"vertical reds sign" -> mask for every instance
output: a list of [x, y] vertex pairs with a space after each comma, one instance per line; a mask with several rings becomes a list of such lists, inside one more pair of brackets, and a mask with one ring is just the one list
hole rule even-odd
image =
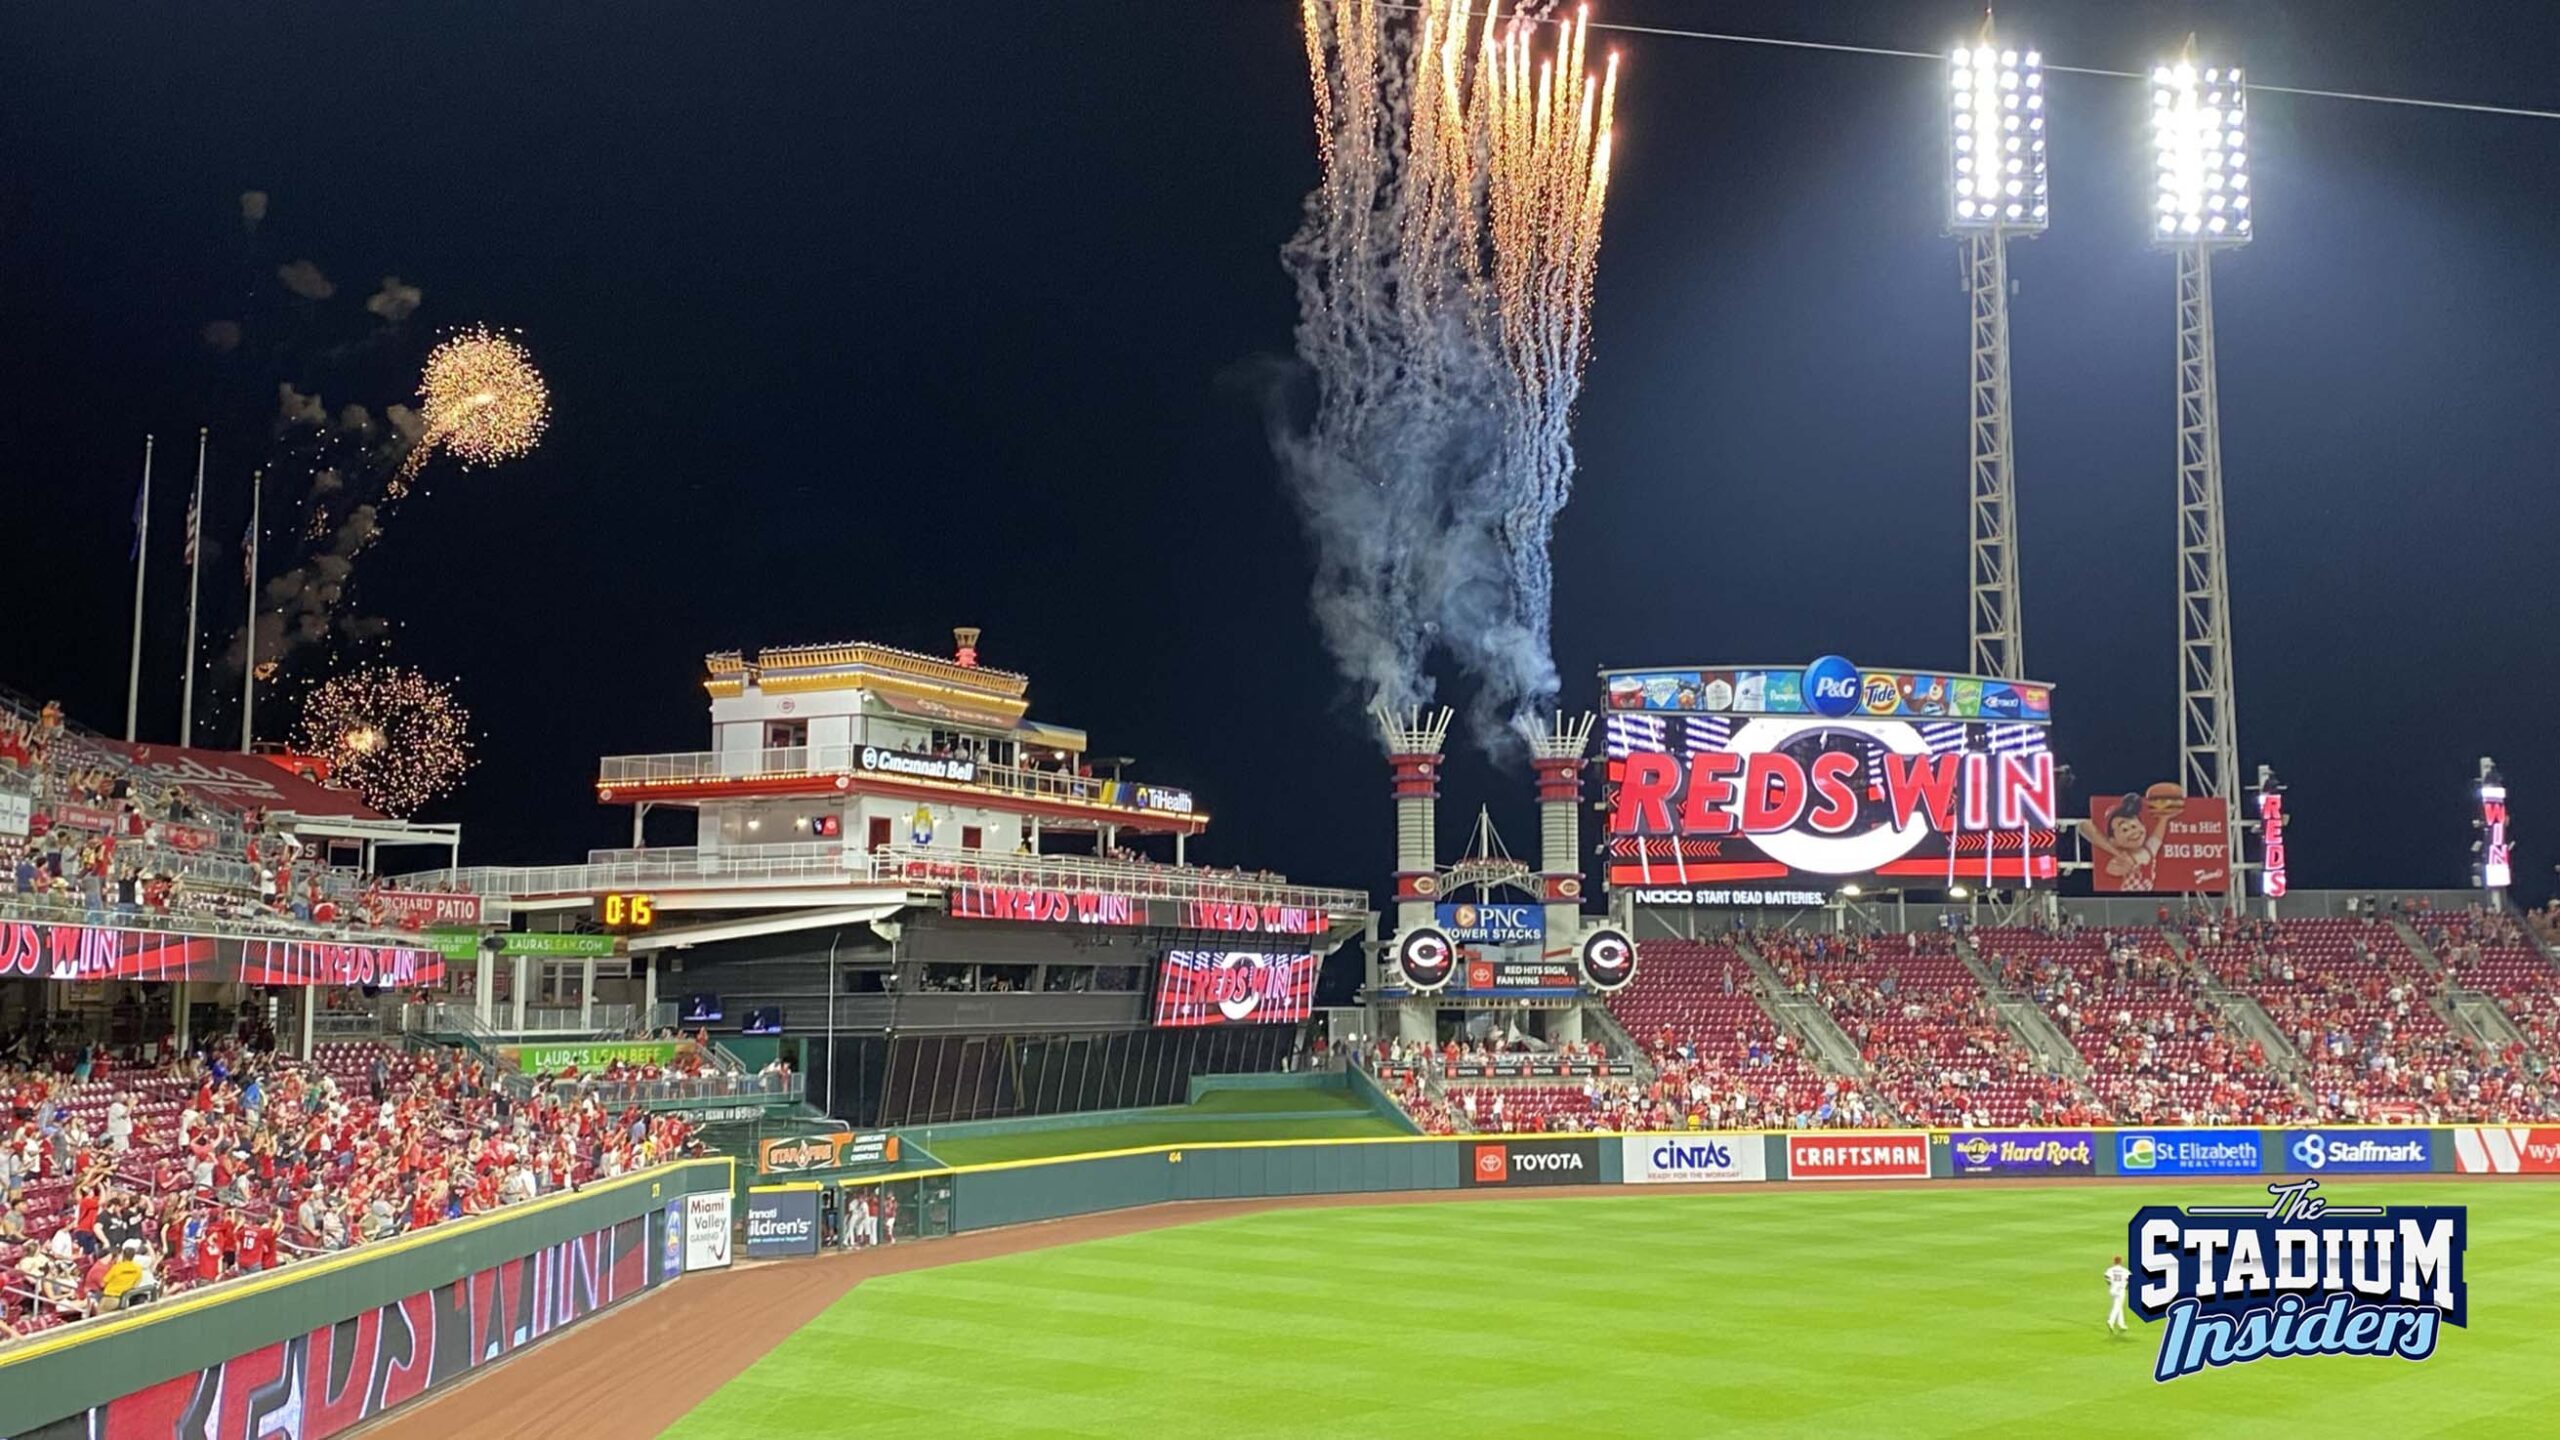
[[2090, 818], [2077, 824], [2089, 847], [2093, 887], [2098, 893], [2211, 892], [2228, 889], [2230, 859], [2226, 841], [2227, 802], [2219, 798], [2189, 797], [2177, 783], [2161, 782], [2140, 793], [2092, 796]]

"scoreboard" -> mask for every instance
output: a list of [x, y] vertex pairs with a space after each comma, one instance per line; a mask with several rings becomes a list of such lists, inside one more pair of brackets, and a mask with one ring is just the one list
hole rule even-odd
[[1911, 888], [2050, 884], [2056, 875], [2057, 776], [2048, 740], [2051, 686], [1937, 672], [1865, 670], [1831, 655], [1804, 666], [1706, 666], [1603, 673], [1607, 696], [1604, 795], [1607, 882], [1646, 904], [1712, 903], [1701, 898], [1763, 892], [1808, 896], [1854, 882]]

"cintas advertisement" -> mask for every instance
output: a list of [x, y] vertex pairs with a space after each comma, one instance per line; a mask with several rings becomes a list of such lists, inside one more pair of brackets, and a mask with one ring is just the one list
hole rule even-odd
[[1600, 1177], [1598, 1142], [1591, 1140], [1514, 1139], [1457, 1145], [1461, 1186], [1552, 1186], [1597, 1183]]
[[1621, 1136], [1622, 1182], [1630, 1184], [1727, 1183], [1765, 1181], [1767, 1177], [1764, 1140], [1758, 1134], [1670, 1134]]

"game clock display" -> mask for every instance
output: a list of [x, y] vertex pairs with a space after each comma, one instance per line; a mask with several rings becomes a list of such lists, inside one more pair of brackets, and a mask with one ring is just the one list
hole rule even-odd
[[658, 900], [653, 894], [614, 892], [597, 896], [594, 914], [595, 923], [608, 934], [630, 934], [648, 931], [656, 926], [658, 915]]

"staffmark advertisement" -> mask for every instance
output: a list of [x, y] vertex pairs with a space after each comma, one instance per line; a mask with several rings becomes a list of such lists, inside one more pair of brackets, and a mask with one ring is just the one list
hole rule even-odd
[[684, 1268], [687, 1272], [726, 1267], [731, 1263], [732, 1194], [723, 1191], [715, 1194], [693, 1194], [685, 1197], [684, 1234]]
[[1462, 1186], [1552, 1186], [1596, 1183], [1600, 1177], [1597, 1142], [1586, 1140], [1505, 1140], [1459, 1145]]
[[2206, 1175], [2255, 1175], [2264, 1170], [2264, 1148], [2260, 1131], [2244, 1130], [2123, 1130], [2116, 1133], [2117, 1170], [2125, 1175], [2197, 1176]]
[[1621, 1137], [1622, 1181], [1631, 1184], [1656, 1184], [1754, 1182], [1767, 1180], [1763, 1137], [1751, 1135], [1666, 1135]]
[[2434, 1167], [2433, 1135], [2423, 1130], [2299, 1130], [2286, 1133], [2281, 1163], [2287, 1172], [2320, 1174], [2347, 1173], [2428, 1172]]
[[1787, 1136], [1789, 1178], [1796, 1180], [1825, 1180], [1894, 1178], [1925, 1179], [1930, 1174], [1928, 1137], [1924, 1131], [1867, 1134], [1800, 1134]]

